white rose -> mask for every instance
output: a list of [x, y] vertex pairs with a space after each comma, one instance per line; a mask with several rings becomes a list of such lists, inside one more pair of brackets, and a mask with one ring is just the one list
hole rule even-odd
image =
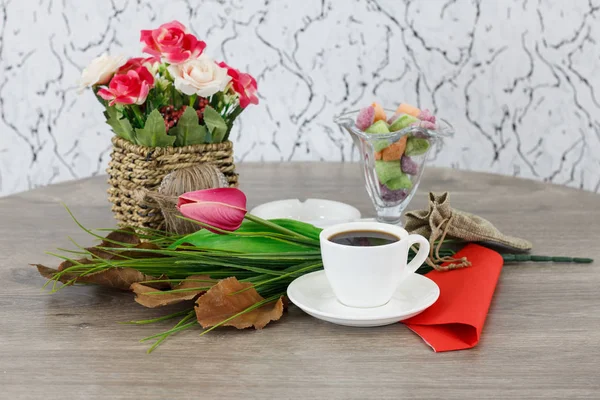
[[97, 85], [108, 83], [111, 78], [118, 69], [126, 63], [126, 57], [122, 56], [111, 56], [105, 53], [99, 57], [95, 58], [82, 72], [79, 82], [79, 93], [81, 93], [85, 88]]
[[198, 59], [192, 59], [180, 64], [172, 64], [168, 67], [168, 71], [174, 79], [174, 85], [177, 90], [187, 95], [191, 95], [196, 94], [203, 97], [208, 97], [220, 91], [224, 90], [231, 79], [228, 75], [226, 69], [220, 67], [209, 57], [205, 55], [201, 55]]

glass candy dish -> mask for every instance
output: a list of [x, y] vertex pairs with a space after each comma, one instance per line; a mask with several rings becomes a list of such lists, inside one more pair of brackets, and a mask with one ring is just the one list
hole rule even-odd
[[[407, 207], [418, 187], [428, 155], [434, 146], [441, 146], [442, 138], [452, 136], [454, 132], [453, 127], [443, 119], [437, 118], [435, 124], [417, 120], [405, 128], [387, 133], [368, 132], [373, 126], [365, 131], [358, 128], [355, 124], [360, 111], [352, 111], [339, 116], [335, 119], [336, 123], [350, 133], [361, 156], [366, 188], [375, 208], [378, 221], [393, 224], [400, 224], [402, 213]], [[395, 118], [409, 118], [414, 121], [415, 117], [395, 114]], [[393, 115], [395, 111], [386, 109], [387, 115]]]

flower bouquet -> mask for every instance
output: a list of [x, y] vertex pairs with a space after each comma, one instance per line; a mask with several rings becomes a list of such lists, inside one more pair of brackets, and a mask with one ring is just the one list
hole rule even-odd
[[103, 55], [93, 60], [83, 72], [80, 81], [81, 88], [90, 87], [104, 107], [106, 120], [115, 134], [108, 171], [111, 188], [109, 193], [115, 215], [123, 226], [159, 228], [163, 218], [159, 210], [145, 207], [136, 200], [134, 194], [137, 189], [154, 189], [160, 184], [163, 177], [174, 170], [205, 162], [213, 163], [225, 176], [230, 186], [237, 186], [232, 144], [228, 139], [235, 120], [249, 104], [258, 104], [256, 81], [252, 76], [229, 66], [223, 62], [217, 62], [205, 54], [206, 43], [198, 39], [179, 22], [173, 21], [153, 30], [141, 30], [141, 41], [148, 56], [127, 59], [122, 56]]

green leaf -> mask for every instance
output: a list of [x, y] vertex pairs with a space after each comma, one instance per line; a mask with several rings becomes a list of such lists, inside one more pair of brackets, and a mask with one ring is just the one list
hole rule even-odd
[[217, 143], [213, 141], [213, 136], [209, 130], [207, 128], [206, 132], [205, 143]]
[[159, 111], [155, 109], [149, 115], [146, 121], [144, 128], [137, 129], [136, 132], [137, 143], [144, 146], [151, 147], [165, 147], [172, 146], [176, 139], [174, 136], [167, 136], [166, 130], [163, 118]]
[[195, 109], [191, 107], [187, 107], [177, 123], [177, 126], [171, 129], [170, 133], [176, 137], [175, 146], [183, 146], [197, 144], [207, 143], [206, 140], [207, 132], [206, 127], [199, 125], [199, 120]]
[[274, 238], [262, 236], [250, 236], [246, 237], [233, 235], [222, 235], [213, 233], [203, 229], [187, 236], [179, 240], [169, 247], [173, 248], [180, 244], [186, 243], [195, 246], [199, 250], [214, 250], [225, 251], [229, 253], [277, 253], [296, 252], [310, 250], [314, 250], [314, 247], [291, 243]]
[[106, 120], [107, 124], [112, 127], [113, 131], [116, 135], [133, 143], [137, 143], [136, 141], [134, 129], [128, 119], [124, 118], [120, 118], [120, 114], [117, 109], [113, 106], [109, 106], [104, 113]]
[[222, 142], [227, 132], [228, 127], [225, 121], [219, 113], [213, 108], [209, 106], [205, 106], [203, 117], [206, 125], [208, 129], [212, 136], [212, 143], [218, 143]]
[[[298, 233], [312, 239], [319, 240], [319, 236], [322, 229], [310, 224], [290, 219], [271, 219], [269, 221], [280, 226]], [[258, 223], [246, 220], [245, 220], [236, 232], [252, 232], [273, 233], [277, 232], [268, 228]]]
[[160, 108], [162, 104], [166, 103], [165, 94], [157, 88], [159, 87], [155, 87], [150, 90], [145, 103], [145, 114], [148, 115], [154, 110]]
[[[205, 250], [221, 250], [232, 252], [271, 253], [305, 251], [308, 249], [315, 250], [314, 247], [286, 242], [273, 237], [249, 236], [236, 236], [235, 233], [270, 234], [277, 234], [278, 232], [263, 225], [252, 221], [244, 220], [240, 228], [235, 231], [233, 235], [223, 235], [215, 234], [205, 229], [200, 230], [184, 237], [171, 244], [168, 248], [174, 248], [185, 243], [199, 247]], [[286, 219], [274, 219], [269, 221], [280, 226], [301, 234], [318, 242], [321, 229], [309, 224], [294, 220]]]

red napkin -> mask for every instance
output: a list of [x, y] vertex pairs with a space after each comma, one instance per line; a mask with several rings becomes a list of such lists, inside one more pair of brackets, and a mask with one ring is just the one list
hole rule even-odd
[[440, 287], [440, 296], [436, 303], [422, 313], [402, 322], [421, 337], [434, 351], [439, 352], [472, 348], [478, 343], [494, 292], [503, 264], [502, 256], [493, 250], [474, 244], [470, 244], [456, 254], [457, 258], [465, 256], [471, 262], [473, 266], [446, 272], [432, 271], [426, 275]]

